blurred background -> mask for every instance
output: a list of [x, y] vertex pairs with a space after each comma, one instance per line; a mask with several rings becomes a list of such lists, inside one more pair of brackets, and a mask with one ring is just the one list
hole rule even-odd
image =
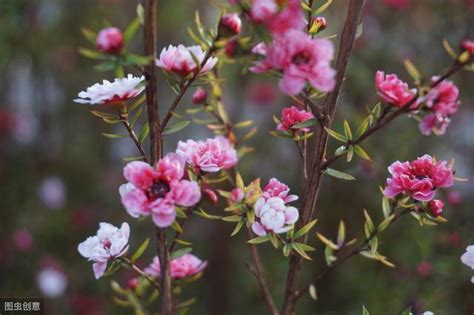
[[[137, 222], [129, 217], [120, 204], [118, 188], [122, 182], [123, 157], [137, 155], [129, 139], [108, 139], [101, 136], [102, 132], [121, 132], [119, 126], [106, 125], [83, 106], [72, 102], [78, 92], [103, 79], [113, 79], [112, 74], [93, 71], [94, 61], [79, 56], [78, 47], [91, 47], [81, 34], [80, 28], [86, 26], [96, 31], [108, 24], [124, 29], [135, 16], [136, 0], [0, 0], [0, 203], [0, 297], [46, 297], [47, 314], [129, 314], [131, 310], [118, 307], [111, 300], [110, 278], [94, 279], [91, 267], [77, 252], [77, 244], [96, 231], [100, 221], [118, 225], [125, 220], [132, 225], [132, 249], [155, 232], [150, 220]], [[419, 227], [417, 222], [407, 217], [383, 234], [380, 251], [398, 266], [392, 269], [358, 256], [319, 282], [317, 302], [305, 296], [296, 310], [298, 314], [359, 314], [363, 303], [372, 314], [398, 314], [410, 304], [417, 310], [430, 310], [438, 314], [472, 314], [474, 310], [474, 287], [470, 280], [472, 272], [458, 260], [466, 246], [474, 243], [473, 181], [456, 184], [441, 194], [447, 202], [444, 215], [450, 222], [437, 227]], [[364, 14], [363, 32], [356, 44], [341, 97], [336, 130], [343, 118], [358, 124], [364, 116], [365, 107], [377, 101], [373, 86], [374, 72], [379, 69], [399, 74], [402, 79], [410, 80], [403, 67], [403, 58], [410, 58], [426, 76], [443, 73], [452, 62], [441, 44], [445, 37], [455, 48], [464, 37], [473, 37], [474, 5], [473, 0], [380, 0], [367, 2]], [[447, 160], [456, 159], [457, 177], [473, 178], [474, 111], [473, 73], [461, 72], [452, 79], [460, 89], [462, 105], [444, 136], [421, 136], [415, 120], [403, 117], [367, 141], [364, 147], [373, 157], [372, 164], [355, 158], [350, 164], [340, 160], [335, 167], [357, 176], [357, 183], [326, 178], [317, 211], [320, 232], [335, 238], [338, 220], [345, 219], [350, 237], [362, 236], [362, 209], [366, 208], [377, 220], [382, 217], [380, 188], [388, 174], [386, 167], [395, 160], [410, 160], [425, 153]], [[184, 239], [194, 241], [194, 254], [208, 261], [209, 265], [201, 279], [186, 286], [182, 296], [199, 298], [189, 314], [264, 314], [265, 310], [256, 281], [245, 265], [250, 258], [243, 234], [230, 239], [232, 224], [193, 217], [187, 226]], [[247, 181], [260, 176], [264, 182], [274, 176], [289, 184], [295, 194], [300, 194], [298, 156], [294, 146], [284, 139], [270, 137], [267, 131], [275, 127], [271, 117], [292, 103], [279, 92], [275, 80], [266, 76], [241, 73], [242, 63], [237, 62], [224, 67], [224, 103], [234, 121], [255, 119], [260, 131], [249, 143], [258, 150], [242, 158], [239, 168]], [[198, 10], [208, 27], [215, 24], [222, 2], [201, 0], [159, 0], [158, 51], [169, 44], [192, 44], [186, 29], [193, 26], [194, 11]], [[284, 287], [287, 264], [282, 254], [266, 244], [261, 247], [270, 284], [279, 305]], [[324, 15], [329, 23], [324, 35], [339, 33], [346, 8], [346, 1], [336, 1]], [[178, 139], [201, 139], [212, 135], [205, 127], [195, 125], [166, 139], [166, 151], [174, 151]], [[306, 280], [325, 266], [322, 246], [313, 239], [317, 249], [314, 260], [305, 264], [302, 278]], [[159, 104], [171, 104], [173, 94], [160, 72]], [[154, 255], [155, 241], [152, 237], [152, 244], [137, 264], [147, 266]], [[112, 277], [124, 286], [134, 274], [123, 270]], [[128, 49], [142, 54], [141, 29]], [[181, 108], [192, 107], [189, 94]], [[219, 213], [219, 206], [209, 212]]]

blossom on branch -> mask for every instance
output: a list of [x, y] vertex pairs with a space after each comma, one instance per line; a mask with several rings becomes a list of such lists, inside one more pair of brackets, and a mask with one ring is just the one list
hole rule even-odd
[[186, 47], [180, 44], [176, 47], [171, 45], [161, 51], [159, 59], [156, 59], [156, 66], [157, 66], [167, 71], [172, 72], [184, 77], [192, 73], [195, 74], [199, 73], [201, 74], [207, 72], [213, 68], [217, 62], [217, 57], [209, 57], [201, 69], [201, 65], [206, 57], [206, 54], [199, 45]]
[[[180, 279], [196, 275], [203, 271], [207, 267], [207, 263], [205, 260], [204, 262], [194, 255], [188, 253], [170, 261], [170, 274], [173, 279]], [[153, 277], [160, 277], [161, 273], [161, 269], [159, 257], [155, 256], [152, 263], [147, 267], [143, 271]]]
[[297, 131], [308, 132], [311, 130], [307, 127], [300, 128], [294, 127], [301, 123], [309, 120], [314, 119], [313, 113], [304, 110], [300, 110], [295, 106], [290, 106], [292, 107], [287, 107], [283, 109], [281, 115], [280, 122], [277, 126], [277, 130], [282, 131]]
[[112, 82], [107, 80], [103, 80], [102, 84], [98, 83], [88, 87], [86, 91], [81, 91], [78, 95], [79, 98], [74, 100], [75, 102], [83, 104], [89, 104], [93, 105], [98, 104], [107, 104], [126, 101], [127, 100], [135, 97], [141, 93], [145, 87], [141, 84], [144, 80], [144, 76], [138, 77], [128, 74], [128, 76], [124, 78], [117, 78]]
[[252, 225], [252, 229], [255, 234], [259, 236], [263, 236], [270, 232], [277, 233], [277, 234], [289, 231], [293, 228], [293, 224], [299, 219], [299, 211], [294, 207], [285, 205], [285, 201], [279, 197], [272, 197], [268, 199], [262, 197], [257, 200], [254, 206], [256, 219]]
[[402, 107], [412, 100], [416, 94], [416, 89], [409, 89], [408, 84], [402, 81], [395, 74], [391, 74], [385, 75], [384, 71], [377, 71], [375, 78], [375, 83], [378, 95], [386, 102], [390, 104], [398, 107]]
[[301, 30], [305, 27], [305, 21], [301, 5], [300, 0], [288, 0], [284, 6], [279, 4], [283, 1], [273, 0], [252, 0], [252, 3], [250, 11], [250, 19], [256, 23], [263, 24], [273, 35], [278, 36], [292, 29]]
[[120, 29], [113, 27], [109, 27], [101, 30], [98, 34], [96, 40], [96, 48], [100, 51], [106, 53], [113, 54], [117, 54], [121, 52], [123, 47], [124, 41], [123, 35]]
[[289, 194], [290, 188], [285, 184], [281, 182], [277, 179], [275, 178], [271, 178], [268, 184], [264, 187], [263, 192], [263, 197], [267, 200], [273, 197], [277, 197], [283, 200], [285, 204], [286, 203], [289, 203], [298, 200], [299, 197], [296, 195]]
[[99, 227], [97, 235], [89, 237], [83, 242], [78, 245], [78, 250], [81, 255], [89, 260], [94, 262], [93, 269], [96, 279], [100, 278], [104, 273], [107, 267], [107, 263], [109, 260], [113, 260], [124, 255], [127, 251], [129, 247], [128, 242], [129, 241], [130, 229], [129, 225], [125, 222], [121, 225], [120, 229], [111, 224], [102, 222]]
[[185, 167], [185, 161], [179, 155], [172, 153], [168, 153], [165, 157], [158, 161], [155, 168], [144, 162], [138, 161], [131, 162], [126, 165], [124, 169], [124, 176], [129, 183], [121, 185], [119, 191], [121, 196], [121, 200], [128, 213], [133, 217], [147, 216], [151, 215], [154, 223], [160, 228], [164, 228], [170, 226], [176, 217], [176, 206], [190, 207], [198, 203], [201, 197], [201, 193], [200, 188], [197, 182], [187, 180], [183, 179]]

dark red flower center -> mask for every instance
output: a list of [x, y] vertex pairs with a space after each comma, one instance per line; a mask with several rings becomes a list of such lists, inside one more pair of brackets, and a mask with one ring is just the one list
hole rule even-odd
[[150, 199], [154, 200], [159, 198], [163, 198], [170, 190], [170, 189], [169, 185], [165, 182], [160, 181], [158, 182], [154, 182], [150, 189], [149, 188], [148, 194], [147, 194]]
[[295, 65], [307, 64], [310, 60], [311, 59], [308, 51], [303, 51], [296, 54], [294, 55], [292, 59], [292, 63], [297, 64]]

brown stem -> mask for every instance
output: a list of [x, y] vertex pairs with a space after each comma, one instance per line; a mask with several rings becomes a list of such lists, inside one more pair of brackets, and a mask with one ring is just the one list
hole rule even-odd
[[170, 315], [175, 314], [172, 297], [171, 286], [171, 281], [169, 264], [170, 260], [170, 254], [167, 247], [167, 241], [166, 230], [164, 229], [157, 228], [158, 250], [158, 254], [160, 261], [161, 276], [160, 279], [161, 280], [160, 285], [162, 289], [161, 295], [162, 305], [162, 310], [163, 314]]
[[123, 113], [119, 113], [119, 117], [123, 125], [124, 125], [128, 132], [129, 136], [132, 140], [142, 156], [143, 156], [143, 160], [148, 163], [149, 161], [146, 153], [142, 145], [133, 129], [128, 120], [128, 117]]
[[[278, 315], [278, 311], [275, 305], [270, 292], [267, 285], [263, 272], [263, 268], [262, 268], [260, 256], [257, 247], [253, 244], [249, 244], [252, 253], [254, 264], [254, 268], [251, 268], [255, 275], [259, 283], [260, 288], [264, 299], [267, 305], [270, 315]], [[247, 228], [247, 232], [249, 239], [253, 238], [252, 232], [251, 232], [250, 228]]]
[[[360, 18], [364, 0], [350, 0], [349, 6], [339, 45], [339, 51], [336, 63], [336, 82], [334, 90], [328, 94], [324, 102], [325, 118], [324, 126], [328, 127], [331, 125], [336, 107], [338, 97], [343, 81], [347, 64], [350, 56], [355, 38], [355, 35]], [[303, 226], [309, 222], [313, 215], [315, 203], [318, 196], [323, 176], [319, 170], [324, 159], [328, 138], [328, 134], [320, 127], [316, 137], [316, 147], [309, 183], [305, 192], [302, 205], [302, 218], [298, 226]], [[288, 270], [285, 294], [281, 314], [284, 315], [289, 315], [293, 312], [294, 306], [295, 289], [297, 284], [297, 276], [299, 272], [302, 258], [298, 255], [290, 255], [289, 270]], [[304, 244], [307, 242], [307, 234], [303, 239]]]
[[[368, 129], [359, 137], [355, 140], [353, 140], [345, 145], [357, 144], [361, 143], [371, 135], [381, 129], [393, 120], [405, 113], [409, 112], [411, 106], [418, 100], [418, 95], [415, 95], [409, 102], [402, 107], [395, 111], [391, 112], [385, 111], [373, 126]], [[460, 63], [455, 63], [445, 74], [432, 83], [431, 82], [430, 88], [434, 88], [440, 84], [440, 83], [454, 74], [461, 69], [466, 64]], [[343, 155], [334, 155], [328, 158], [322, 165], [320, 169], [321, 173], [323, 171]]]
[[[374, 237], [378, 235], [379, 231], [377, 229], [360, 244], [343, 257], [339, 258], [332, 264], [320, 273], [315, 276], [313, 281], [305, 286], [300, 290], [296, 292], [295, 296], [295, 300], [298, 300], [302, 295], [308, 291], [311, 285], [318, 282], [333, 270], [351, 258], [355, 256], [364, 250], [367, 245]], [[389, 225], [390, 226], [402, 216], [406, 214], [411, 212], [413, 210], [406, 209], [396, 214], [392, 220]]]

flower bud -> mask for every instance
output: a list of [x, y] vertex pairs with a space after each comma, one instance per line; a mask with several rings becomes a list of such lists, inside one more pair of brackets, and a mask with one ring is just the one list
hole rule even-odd
[[119, 54], [123, 47], [123, 35], [120, 29], [113, 27], [109, 27], [101, 30], [98, 35], [96, 39], [96, 48], [100, 51], [105, 53], [114, 54]]
[[468, 54], [474, 55], [474, 42], [473, 40], [465, 39], [467, 40], [463, 40], [461, 44], [461, 50], [463, 51], [467, 51], [470, 53]]
[[229, 57], [231, 57], [235, 56], [238, 48], [239, 44], [237, 40], [230, 40], [225, 46], [224, 50], [225, 54]]
[[218, 30], [218, 37], [224, 37], [224, 38], [233, 36], [239, 34], [241, 31], [241, 20], [238, 14], [236, 13], [228, 13], [230, 14], [225, 14], [221, 19], [219, 23]]
[[318, 31], [322, 31], [323, 30], [327, 27], [327, 21], [324, 17], [320, 16], [313, 18], [313, 25], [316, 24], [320, 25], [319, 26]]
[[218, 200], [218, 197], [216, 193], [211, 189], [205, 189], [204, 192], [209, 200], [212, 204], [217, 204]]
[[244, 191], [240, 188], [234, 188], [231, 192], [230, 200], [233, 202], [237, 203], [242, 201], [244, 197]]
[[131, 290], [136, 290], [136, 287], [137, 289], [139, 283], [138, 278], [132, 278], [128, 280], [127, 284], [127, 288], [129, 288]]
[[428, 207], [431, 213], [434, 217], [437, 217], [441, 215], [443, 211], [444, 204], [441, 200], [437, 199], [433, 199], [435, 200], [431, 200], [428, 204]]
[[207, 98], [207, 91], [200, 87], [196, 89], [196, 90], [192, 96], [192, 100], [193, 104], [200, 104], [205, 103], [205, 102]]

